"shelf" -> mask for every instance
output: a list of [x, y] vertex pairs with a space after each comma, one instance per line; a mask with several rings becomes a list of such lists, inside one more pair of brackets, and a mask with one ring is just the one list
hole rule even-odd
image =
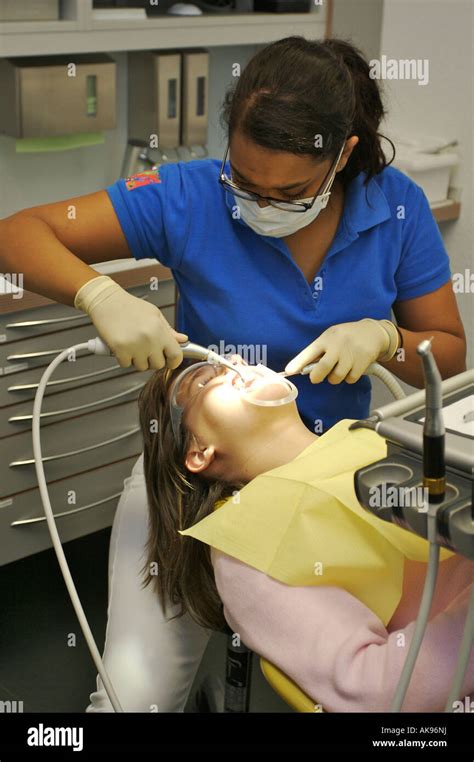
[[297, 34], [322, 39], [326, 33], [326, 18], [324, 12], [313, 13], [279, 14], [262, 13], [238, 14], [205, 14], [199, 17], [156, 17], [145, 20], [94, 20], [92, 14], [73, 21], [68, 20], [47, 22], [0, 22], [0, 57], [45, 55], [70, 53], [101, 52], [177, 48], [264, 44], [292, 34]]
[[[79, 30], [79, 25], [77, 21], [73, 20], [53, 20], [49, 21], [18, 21], [0, 22], [0, 38], [7, 36], [18, 36], [39, 34], [43, 34], [49, 32], [73, 32]], [[0, 52], [1, 50], [1, 42], [0, 44]]]

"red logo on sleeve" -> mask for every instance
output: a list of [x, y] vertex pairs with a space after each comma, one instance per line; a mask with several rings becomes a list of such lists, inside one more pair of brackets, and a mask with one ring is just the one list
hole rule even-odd
[[148, 185], [162, 182], [159, 174], [159, 170], [156, 166], [155, 168], [131, 176], [125, 179], [126, 186], [129, 191]]

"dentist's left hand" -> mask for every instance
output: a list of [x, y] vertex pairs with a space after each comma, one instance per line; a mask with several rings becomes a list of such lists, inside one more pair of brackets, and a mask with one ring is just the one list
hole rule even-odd
[[312, 383], [319, 383], [326, 378], [330, 384], [338, 384], [344, 381], [350, 384], [357, 382], [371, 364], [377, 360], [388, 361], [394, 355], [398, 345], [398, 334], [394, 324], [387, 320], [382, 321], [368, 318], [358, 321], [338, 324], [331, 326], [290, 361], [285, 368], [286, 373], [296, 373], [302, 370], [304, 366], [319, 360], [309, 376]]

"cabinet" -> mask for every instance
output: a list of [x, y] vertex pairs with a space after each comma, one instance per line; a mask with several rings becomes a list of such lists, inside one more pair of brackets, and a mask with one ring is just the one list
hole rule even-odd
[[116, 118], [116, 65], [113, 59], [103, 54], [77, 56], [72, 67], [67, 56], [17, 57], [0, 60], [0, 132], [18, 138], [50, 137], [79, 131], [86, 132], [115, 128]]
[[[48, 384], [43, 402], [41, 426], [42, 455], [52, 504], [62, 542], [94, 532], [111, 525], [124, 482], [142, 451], [142, 440], [139, 426], [137, 398], [140, 390], [154, 371], [138, 372], [132, 368], [120, 368], [114, 357], [101, 357], [78, 352], [75, 361], [62, 363]], [[94, 337], [95, 328], [87, 316], [71, 307], [55, 303], [32, 294], [26, 294], [27, 304], [21, 305], [5, 296], [0, 296], [0, 566], [52, 546], [38, 490], [33, 456], [31, 430], [33, 400], [39, 380], [49, 362], [64, 348]], [[158, 264], [110, 275], [137, 297], [146, 299], [160, 308], [171, 325], [175, 323], [176, 289], [169, 270]], [[149, 289], [149, 279], [158, 277], [158, 290]]]

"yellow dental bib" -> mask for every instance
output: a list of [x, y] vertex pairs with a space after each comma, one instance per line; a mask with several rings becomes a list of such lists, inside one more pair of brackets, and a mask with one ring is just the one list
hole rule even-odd
[[[426, 562], [428, 557], [428, 541], [395, 525], [382, 521], [361, 507], [354, 491], [354, 472], [361, 467], [385, 457], [387, 453], [386, 441], [375, 432], [366, 429], [348, 430], [352, 420], [344, 418], [287, 464], [259, 475], [232, 497], [218, 503], [213, 513], [179, 534], [193, 537], [253, 567], [286, 584], [296, 586], [323, 585], [343, 588], [367, 605], [386, 625], [390, 620], [402, 595], [404, 559]], [[440, 559], [444, 560], [453, 554], [441, 548]]]

